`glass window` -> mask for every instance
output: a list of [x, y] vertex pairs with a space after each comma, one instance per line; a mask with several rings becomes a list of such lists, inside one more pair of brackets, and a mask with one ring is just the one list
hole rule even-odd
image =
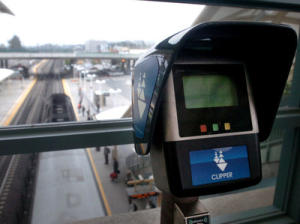
[[[298, 32], [300, 21], [299, 13], [284, 12], [269, 10], [249, 9], [182, 4], [136, 1], [61, 1], [57, 0], [47, 1], [30, 0], [26, 1], [10, 0], [6, 6], [16, 15], [0, 14], [1, 37], [0, 42], [0, 114], [1, 126], [61, 122], [117, 119], [131, 116], [131, 73], [137, 58], [148, 50], [158, 41], [181, 30], [205, 21], [223, 21], [227, 20], [250, 21], [259, 21], [288, 24]], [[138, 156], [134, 151], [134, 145], [94, 146], [90, 148], [48, 152], [36, 154], [23, 154], [0, 157], [0, 176], [1, 180], [0, 195], [0, 222], [16, 223], [23, 219], [33, 223], [66, 223], [122, 213], [159, 207], [161, 198], [160, 191], [155, 187], [150, 158]], [[224, 194], [199, 197], [213, 216], [226, 215], [248, 210], [272, 205], [285, 130], [275, 127], [267, 140], [261, 143], [261, 151], [263, 180], [258, 186]], [[187, 107], [220, 106], [221, 101], [228, 105], [236, 105], [236, 94], [228, 80], [216, 76], [207, 83], [213, 86], [217, 81], [227, 82], [227, 87], [218, 93], [219, 101], [211, 102], [208, 97], [201, 105], [193, 102], [193, 92], [187, 93], [190, 100]], [[287, 109], [293, 81], [293, 64], [282, 99], [280, 110]], [[192, 79], [191, 84], [204, 81]], [[26, 59], [25, 55], [37, 55]]]

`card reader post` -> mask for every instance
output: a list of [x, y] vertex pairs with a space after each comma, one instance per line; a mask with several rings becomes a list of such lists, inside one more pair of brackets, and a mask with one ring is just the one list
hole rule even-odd
[[161, 224], [209, 224], [209, 213], [205, 206], [201, 203], [198, 197], [178, 198], [170, 194], [163, 193], [162, 199], [161, 210]]

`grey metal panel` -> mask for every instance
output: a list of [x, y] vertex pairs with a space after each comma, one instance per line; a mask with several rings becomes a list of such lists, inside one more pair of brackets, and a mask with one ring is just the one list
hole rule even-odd
[[243, 7], [252, 8], [273, 9], [281, 10], [296, 11], [300, 12], [300, 2], [297, 0], [245, 0], [241, 1], [231, 0], [151, 0], [154, 1], [174, 2], [181, 3], [202, 4], [211, 5], [222, 6]]
[[5, 5], [3, 5], [5, 4], [0, 1], [0, 13], [5, 13], [9, 14], [14, 15], [12, 11]]

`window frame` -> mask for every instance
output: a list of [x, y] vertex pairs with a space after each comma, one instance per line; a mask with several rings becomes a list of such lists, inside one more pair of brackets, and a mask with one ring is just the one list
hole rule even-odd
[[[300, 114], [300, 44], [297, 49], [294, 74], [289, 102], [289, 109], [279, 111], [273, 126], [277, 128], [283, 128], [287, 130], [284, 137], [279, 169], [273, 206], [246, 211], [219, 217], [212, 217], [212, 223], [236, 222], [241, 223], [293, 223], [300, 222]], [[132, 119], [120, 119], [120, 120], [85, 122], [78, 123], [74, 122], [64, 123], [12, 126], [0, 128], [0, 154], [3, 155], [19, 153], [35, 153], [45, 151], [50, 151], [97, 146], [128, 144], [133, 144], [133, 138]], [[296, 12], [300, 12], [300, 4], [294, 0], [241, 0], [237, 1], [233, 0], [164, 0], [168, 2], [207, 4], [214, 5], [269, 9], [273, 9], [286, 10]]]

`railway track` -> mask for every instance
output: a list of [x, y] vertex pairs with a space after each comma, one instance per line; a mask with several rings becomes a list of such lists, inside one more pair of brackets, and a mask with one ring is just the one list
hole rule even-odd
[[[37, 166], [38, 154], [19, 154], [21, 155], [3, 156], [0, 157], [0, 223], [17, 223], [26, 224], [30, 222], [30, 211], [32, 206], [35, 177], [35, 171]], [[46, 120], [45, 115], [48, 114], [44, 112], [46, 103], [51, 95], [55, 93], [63, 93], [63, 88], [60, 76], [60, 67], [62, 67], [62, 61], [59, 60], [47, 61], [39, 73], [37, 78], [38, 80], [11, 123], [11, 125], [29, 124], [42, 123]]]

